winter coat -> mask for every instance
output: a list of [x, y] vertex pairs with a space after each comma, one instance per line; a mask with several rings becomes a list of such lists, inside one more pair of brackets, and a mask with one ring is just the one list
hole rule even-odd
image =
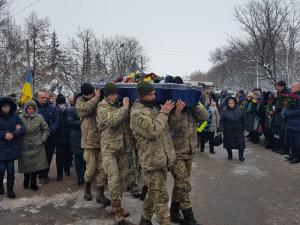
[[298, 93], [294, 93], [298, 96], [297, 104], [295, 108], [293, 109], [289, 109], [284, 112], [284, 114], [283, 114], [287, 121], [287, 128], [288, 130], [300, 132], [300, 92], [296, 92]]
[[245, 130], [249, 131], [254, 131], [254, 123], [256, 116], [257, 105], [255, 101], [253, 100], [252, 100], [245, 106], [246, 108], [244, 109], [245, 115]]
[[72, 152], [75, 155], [83, 153], [82, 149], [81, 148], [81, 136], [80, 119], [78, 116], [75, 106], [73, 107], [68, 108], [67, 113], [67, 118], [70, 130], [69, 141], [70, 145], [70, 149]]
[[131, 110], [130, 117], [130, 128], [132, 129], [134, 136], [136, 140], [136, 146], [138, 150], [139, 162], [144, 172], [154, 171], [159, 170], [165, 170], [168, 166], [172, 166], [174, 164], [176, 157], [176, 153], [173, 144], [168, 124], [168, 113], [161, 111], [154, 107], [148, 107], [136, 101]]
[[99, 103], [97, 111], [97, 125], [98, 129], [101, 134], [101, 139], [100, 143], [101, 147], [101, 155], [120, 154], [125, 153], [130, 150], [129, 143], [126, 143], [126, 132], [129, 126], [129, 108], [120, 107], [116, 104], [111, 103], [106, 97]]
[[245, 149], [244, 127], [244, 117], [243, 113], [236, 103], [236, 107], [232, 109], [228, 107], [228, 100], [232, 99], [237, 103], [235, 99], [236, 98], [230, 98], [226, 101], [226, 107], [221, 114], [220, 125], [220, 130], [223, 134], [223, 144], [224, 148], [229, 149]]
[[220, 115], [218, 110], [217, 107], [211, 106], [209, 106], [208, 110], [210, 113], [207, 126], [204, 130], [210, 132], [217, 132], [217, 130], [219, 127]]
[[[20, 173], [24, 173], [37, 172], [42, 170], [48, 168], [48, 164], [45, 150], [44, 145], [48, 139], [49, 133], [48, 125], [45, 121], [42, 116], [37, 113], [37, 104], [33, 101], [28, 101], [24, 106], [23, 113], [20, 117], [24, 124], [26, 128], [26, 134], [22, 137], [21, 146], [21, 156], [18, 162], [18, 169]], [[30, 117], [26, 112], [26, 108], [32, 105], [35, 109], [35, 113]]]
[[257, 129], [255, 129], [256, 132], [261, 133], [262, 131], [264, 131], [259, 128], [260, 126], [263, 130], [265, 127], [265, 118], [266, 106], [264, 102], [261, 102], [257, 104], [256, 116], [256, 120], [258, 120], [259, 121]]
[[[16, 113], [16, 109], [17, 107], [13, 100], [9, 97], [3, 97], [1, 98], [0, 99], [0, 161], [16, 160], [16, 159], [20, 157], [21, 153], [20, 146], [20, 138], [24, 135], [26, 130], [22, 121]], [[10, 105], [11, 108], [8, 114], [4, 114], [1, 107], [7, 104]], [[5, 139], [6, 132], [7, 133], [12, 133], [13, 135], [13, 139], [9, 141]], [[22, 126], [21, 127], [20, 129], [16, 129], [17, 124], [18, 125]]]
[[245, 95], [242, 95], [238, 97], [238, 106], [243, 109], [244, 107], [244, 103], [246, 99]]
[[49, 136], [46, 144], [49, 145], [53, 145], [53, 147], [56, 143], [57, 138], [56, 133], [59, 126], [59, 119], [58, 112], [56, 106], [51, 105], [48, 103], [44, 104], [46, 105], [41, 105], [37, 102], [36, 101], [38, 109], [38, 114], [41, 114], [48, 125], [50, 136]]
[[288, 89], [284, 89], [283, 91], [278, 93], [278, 95], [274, 100], [274, 101], [273, 105], [275, 106], [275, 110], [273, 118], [273, 123], [275, 127], [281, 127], [283, 122], [283, 118], [281, 112], [283, 108], [282, 103], [281, 105], [281, 100], [282, 96], [283, 96], [289, 93], [289, 91]]
[[81, 96], [77, 98], [76, 105], [76, 109], [81, 122], [81, 148], [86, 149], [99, 149], [100, 147], [100, 134], [97, 128], [96, 116], [97, 112], [97, 106], [100, 100], [100, 98], [96, 96], [89, 100], [86, 100]]
[[62, 106], [61, 107], [57, 106], [57, 109], [59, 121], [59, 125], [56, 134], [57, 132], [57, 144], [60, 145], [68, 145], [69, 143], [70, 128], [69, 125], [67, 116], [67, 112], [68, 108], [67, 104], [62, 104]]
[[[190, 159], [196, 151], [197, 147], [197, 123], [194, 118], [192, 111], [192, 109], [184, 109], [180, 115], [178, 115], [174, 112], [171, 113], [169, 117], [169, 122], [170, 130], [172, 134], [172, 138], [175, 150], [176, 150], [177, 159]], [[208, 114], [204, 107], [201, 108], [200, 116], [199, 120], [205, 121], [208, 117]]]

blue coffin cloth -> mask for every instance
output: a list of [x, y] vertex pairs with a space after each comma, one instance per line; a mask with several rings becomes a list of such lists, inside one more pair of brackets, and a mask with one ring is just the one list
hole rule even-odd
[[[161, 104], [168, 100], [176, 101], [180, 99], [184, 101], [185, 102], [187, 106], [194, 106], [198, 104], [201, 94], [201, 87], [187, 85], [181, 84], [153, 84], [154, 87], [156, 92], [156, 102], [160, 104]], [[119, 89], [119, 96], [120, 100], [124, 98], [124, 97], [128, 97], [130, 100], [130, 102], [134, 102], [137, 98], [136, 84], [134, 83], [116, 83]], [[105, 84], [97, 84], [93, 86], [100, 88], [103, 88]]]

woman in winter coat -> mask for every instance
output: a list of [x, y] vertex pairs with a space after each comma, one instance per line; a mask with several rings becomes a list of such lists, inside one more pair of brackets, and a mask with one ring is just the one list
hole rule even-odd
[[16, 113], [17, 106], [14, 102], [11, 97], [2, 97], [0, 100], [0, 195], [4, 194], [3, 180], [5, 171], [7, 171], [7, 194], [9, 198], [15, 198], [16, 196], [13, 189], [14, 183], [14, 176], [15, 172], [14, 167], [14, 160], [18, 159], [21, 155], [20, 146], [20, 138], [25, 132], [24, 125], [22, 121]]
[[24, 124], [26, 129], [26, 135], [22, 138], [21, 147], [21, 156], [18, 162], [18, 169], [20, 173], [24, 173], [24, 178], [23, 187], [26, 189], [30, 188], [35, 191], [39, 189], [36, 182], [38, 173], [40, 171], [48, 168], [48, 166], [44, 144], [47, 140], [49, 135], [49, 131], [48, 126], [44, 119], [41, 115], [37, 113], [37, 106], [35, 101], [30, 100], [24, 105], [22, 114], [20, 117]]
[[232, 160], [232, 149], [238, 149], [239, 151], [239, 159], [240, 161], [244, 161], [245, 138], [244, 137], [244, 115], [240, 108], [237, 105], [237, 101], [234, 97], [229, 97], [226, 101], [226, 106], [223, 111], [221, 115], [220, 124], [220, 132], [223, 133], [223, 146], [227, 149], [228, 157], [229, 160]]
[[[69, 138], [70, 148], [71, 151], [74, 156], [74, 162], [77, 175], [77, 182], [78, 186], [82, 186], [84, 183], [84, 176], [86, 164], [83, 158], [83, 150], [81, 147], [81, 136], [80, 119], [77, 112], [76, 108], [74, 104], [73, 103], [69, 109], [68, 107], [67, 114], [67, 118], [70, 129], [70, 134]], [[75, 101], [76, 103], [76, 98]]]
[[253, 136], [253, 126], [255, 118], [255, 110], [256, 112], [255, 104], [253, 101], [254, 96], [253, 92], [249, 92], [246, 97], [246, 101], [245, 101], [243, 109], [245, 118], [245, 129], [250, 133], [245, 137], [252, 138]]
[[63, 173], [64, 171], [66, 176], [70, 176], [70, 169], [72, 165], [73, 158], [70, 150], [69, 141], [69, 137], [70, 129], [67, 117], [68, 104], [67, 106], [66, 102], [66, 98], [62, 95], [58, 95], [56, 101], [57, 108], [59, 119], [59, 126], [57, 132], [58, 137], [56, 149], [56, 158], [57, 176], [56, 180], [58, 181], [62, 181], [63, 177]]
[[201, 152], [204, 152], [205, 144], [208, 140], [209, 144], [210, 153], [212, 154], [215, 154], [214, 147], [214, 138], [218, 128], [219, 128], [219, 123], [220, 117], [219, 112], [217, 108], [216, 103], [211, 99], [206, 99], [206, 109], [209, 114], [209, 118], [208, 119], [206, 128], [201, 132]]

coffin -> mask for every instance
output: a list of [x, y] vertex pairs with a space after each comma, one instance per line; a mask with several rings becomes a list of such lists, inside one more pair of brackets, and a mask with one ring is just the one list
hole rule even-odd
[[[159, 84], [153, 84], [156, 94], [156, 101], [158, 104], [162, 104], [166, 101], [169, 100], [176, 101], [180, 99], [184, 101], [186, 105], [191, 107], [197, 105], [199, 101], [201, 94], [201, 87], [182, 84], [163, 84], [157, 83]], [[130, 102], [134, 102], [137, 98], [138, 97], [136, 89], [136, 83], [116, 83], [119, 89], [119, 98], [122, 99], [127, 96], [130, 100]], [[105, 84], [95, 84], [94, 86], [98, 88], [103, 88]]]

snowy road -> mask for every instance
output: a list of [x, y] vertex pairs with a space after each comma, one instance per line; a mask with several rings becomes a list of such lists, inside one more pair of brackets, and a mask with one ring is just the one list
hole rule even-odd
[[[237, 152], [234, 152], [234, 161], [227, 161], [224, 149], [218, 148], [215, 156], [208, 153], [197, 153], [194, 161], [192, 178], [193, 190], [191, 196], [196, 216], [203, 225], [291, 225], [300, 224], [300, 165], [291, 165], [285, 161], [283, 157], [266, 150], [259, 146], [249, 144], [245, 154], [246, 161], [242, 163], [237, 160]], [[78, 225], [97, 224], [110, 225], [115, 223], [110, 213], [111, 207], [105, 209], [94, 201], [88, 202], [83, 200], [82, 188], [77, 187], [73, 170], [71, 177], [66, 177], [63, 182], [56, 182], [53, 168], [49, 185], [40, 185], [40, 190], [36, 193], [22, 188], [22, 175], [17, 173], [16, 191], [17, 199], [13, 200], [9, 199], [5, 196], [0, 196], [0, 224], [15, 224], [30, 225], [39, 224], [56, 225], [71, 224]], [[138, 224], [142, 208], [142, 202], [133, 198], [126, 192], [123, 204], [125, 209], [132, 213], [128, 220], [134, 224]], [[173, 179], [169, 177], [168, 182], [170, 191]]]

